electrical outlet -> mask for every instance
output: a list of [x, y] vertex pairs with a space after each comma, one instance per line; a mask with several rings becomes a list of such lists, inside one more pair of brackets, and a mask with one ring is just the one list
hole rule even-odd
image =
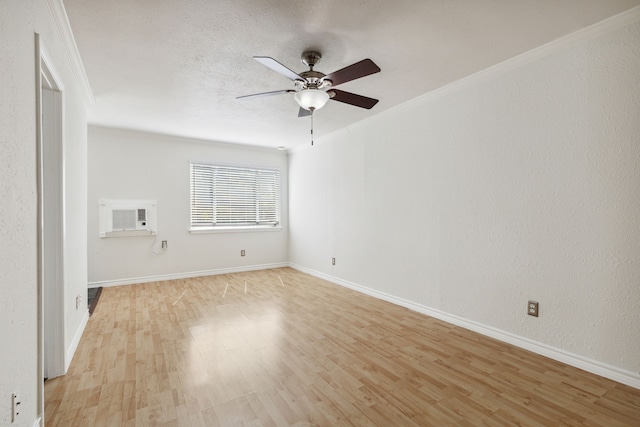
[[336, 262], [334, 257], [333, 259], [332, 257], [332, 265], [335, 265], [335, 261]]
[[80, 306], [81, 301], [81, 297], [79, 293], [76, 297], [76, 310], [78, 310]]
[[245, 250], [241, 250], [241, 256], [243, 256], [244, 258], [245, 254]]
[[13, 393], [12, 396], [12, 417], [11, 422], [13, 423], [17, 422], [17, 418], [20, 413], [20, 408], [21, 402], [17, 393]]
[[535, 301], [528, 301], [528, 307], [527, 314], [531, 316], [538, 317], [539, 309], [539, 303]]
[[161, 248], [164, 249], [168, 249], [168, 242], [167, 240], [163, 240], [161, 244]]

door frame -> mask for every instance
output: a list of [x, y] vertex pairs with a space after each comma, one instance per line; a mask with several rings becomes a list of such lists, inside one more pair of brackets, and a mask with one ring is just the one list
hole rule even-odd
[[[44, 377], [51, 378], [65, 374], [64, 327], [64, 263], [65, 227], [64, 214], [65, 210], [64, 183], [64, 95], [64, 87], [51, 58], [38, 33], [35, 33], [36, 51], [36, 134], [37, 206], [38, 214], [37, 225], [38, 255], [37, 259], [38, 331], [38, 411], [42, 420], [44, 413]], [[48, 102], [42, 102], [46, 96]], [[43, 119], [43, 114], [48, 116]]]

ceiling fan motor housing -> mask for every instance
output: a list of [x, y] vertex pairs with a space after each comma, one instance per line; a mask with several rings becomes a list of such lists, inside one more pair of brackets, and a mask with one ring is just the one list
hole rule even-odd
[[310, 70], [298, 74], [306, 80], [296, 80], [295, 84], [298, 90], [309, 89], [307, 88], [321, 89], [325, 89], [331, 86], [332, 83], [331, 80], [325, 79], [324, 80], [325, 74], [314, 70]]
[[300, 73], [299, 76], [304, 78], [304, 81], [295, 81], [297, 90], [314, 89], [325, 89], [331, 86], [331, 80], [322, 80], [326, 75], [323, 73], [313, 70], [313, 68], [321, 59], [321, 53], [314, 51], [305, 51], [301, 56], [302, 63], [310, 67], [310, 70]]

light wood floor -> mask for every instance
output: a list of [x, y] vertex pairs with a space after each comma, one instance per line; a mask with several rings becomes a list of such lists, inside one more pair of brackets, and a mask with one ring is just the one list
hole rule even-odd
[[88, 324], [67, 376], [45, 382], [46, 426], [479, 426], [545, 426], [574, 425], [597, 426], [640, 426], [640, 391], [408, 310], [286, 268], [281, 269], [107, 288]]

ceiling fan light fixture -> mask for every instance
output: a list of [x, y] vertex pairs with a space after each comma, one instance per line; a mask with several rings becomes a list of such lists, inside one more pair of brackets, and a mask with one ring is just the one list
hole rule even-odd
[[316, 89], [305, 89], [295, 93], [294, 97], [296, 101], [300, 107], [310, 111], [317, 110], [321, 108], [327, 103], [330, 98], [329, 94], [324, 91]]

